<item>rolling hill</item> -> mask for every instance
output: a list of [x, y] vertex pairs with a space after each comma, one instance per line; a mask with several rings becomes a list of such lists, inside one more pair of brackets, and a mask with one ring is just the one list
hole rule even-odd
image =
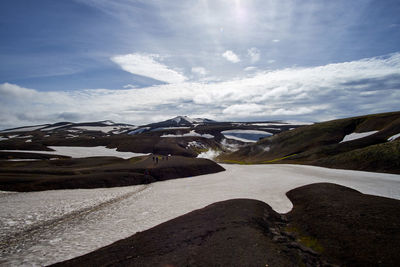
[[390, 112], [335, 120], [308, 125], [274, 135], [242, 148], [235, 152], [221, 155], [218, 160], [228, 163], [243, 163], [247, 164], [258, 163], [276, 163], [307, 164], [326, 167], [395, 173], [400, 173], [400, 141], [399, 137], [400, 129], [400, 112]]

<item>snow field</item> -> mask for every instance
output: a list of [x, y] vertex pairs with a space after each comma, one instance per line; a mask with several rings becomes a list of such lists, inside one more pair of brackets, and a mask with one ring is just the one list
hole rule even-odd
[[99, 156], [111, 156], [118, 157], [126, 159], [133, 157], [148, 155], [143, 153], [123, 152], [119, 152], [116, 148], [112, 149], [103, 146], [91, 147], [80, 147], [58, 146], [50, 146], [48, 147], [56, 151], [39, 151], [17, 150], [0, 150], [6, 152], [16, 152], [37, 153], [44, 154], [59, 155], [68, 156], [74, 158], [94, 157]]
[[[317, 167], [296, 165], [222, 165], [227, 171], [219, 173], [159, 182], [144, 186], [134, 186], [104, 189], [47, 191], [27, 193], [0, 194], [0, 205], [4, 212], [0, 213], [1, 222], [9, 228], [0, 227], [2, 239], [11, 232], [26, 227], [28, 221], [35, 223], [41, 223], [46, 226], [32, 234], [22, 235], [0, 255], [3, 260], [0, 265], [22, 265], [26, 264], [45, 265], [81, 255], [131, 235], [139, 231], [143, 231], [161, 223], [218, 201], [237, 198], [247, 198], [256, 199], [266, 202], [277, 212], [286, 213], [292, 208], [292, 204], [285, 194], [289, 190], [307, 184], [321, 182], [332, 182], [353, 188], [364, 193], [400, 199], [400, 175], [329, 169]], [[46, 224], [54, 216], [65, 216], [65, 220], [58, 223]], [[115, 201], [105, 205], [103, 203], [112, 198], [112, 194], [116, 194]], [[89, 207], [89, 212], [79, 213], [82, 207]], [[68, 216], [72, 213], [78, 215]]]

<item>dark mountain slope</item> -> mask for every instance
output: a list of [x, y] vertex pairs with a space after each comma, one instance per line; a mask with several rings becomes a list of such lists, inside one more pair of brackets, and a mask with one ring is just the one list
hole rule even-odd
[[[398, 173], [400, 170], [399, 166], [396, 162], [400, 156], [397, 141], [389, 141], [388, 139], [392, 136], [400, 133], [400, 112], [387, 113], [370, 115], [324, 122], [297, 128], [293, 130], [280, 133], [243, 148], [231, 154], [221, 156], [219, 160], [229, 162], [266, 163], [293, 163], [308, 164], [338, 168], [344, 168], [377, 171], [384, 171]], [[371, 135], [362, 138], [358, 135], [353, 133], [366, 133]], [[360, 165], [364, 159], [372, 165]], [[354, 137], [355, 135], [356, 139], [346, 141], [344, 138]], [[381, 160], [385, 157], [385, 161]], [[351, 163], [345, 162], [352, 161]]]

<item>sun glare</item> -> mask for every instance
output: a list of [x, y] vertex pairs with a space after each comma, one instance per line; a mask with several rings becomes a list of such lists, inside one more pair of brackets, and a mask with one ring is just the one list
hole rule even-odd
[[236, 18], [238, 21], [238, 22], [242, 23], [245, 22], [247, 15], [247, 11], [243, 4], [242, 5], [241, 0], [235, 0], [235, 10], [234, 10]]

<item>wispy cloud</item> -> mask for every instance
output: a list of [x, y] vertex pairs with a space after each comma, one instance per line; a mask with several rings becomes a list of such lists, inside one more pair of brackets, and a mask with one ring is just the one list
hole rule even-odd
[[169, 83], [181, 83], [185, 81], [186, 77], [181, 73], [175, 70], [171, 69], [163, 63], [159, 62], [160, 58], [160, 55], [154, 54], [134, 53], [132, 54], [120, 55], [112, 57], [111, 60], [120, 66], [124, 70], [133, 74], [144, 76], [157, 80]]
[[228, 51], [225, 51], [222, 55], [225, 59], [233, 63], [237, 63], [241, 61], [240, 60], [239, 56], [234, 53], [234, 52], [230, 50], [226, 50]]
[[244, 71], [249, 72], [256, 71], [257, 69], [257, 67], [253, 66], [249, 66], [245, 68], [244, 67]]
[[191, 70], [191, 72], [197, 75], [204, 76], [209, 73], [208, 72], [204, 67], [192, 67]]
[[2, 128], [37, 123], [55, 122], [69, 118], [80, 121], [88, 121], [108, 119], [139, 124], [168, 118], [180, 114], [209, 117], [218, 120], [253, 120], [284, 119], [318, 121], [341, 117], [396, 110], [400, 99], [400, 52], [386, 56], [306, 68], [289, 68], [280, 70], [259, 72], [250, 77], [227, 81], [207, 83], [197, 82], [186, 82], [178, 84], [166, 84], [142, 88], [118, 90], [98, 89], [64, 92], [41, 92], [7, 83], [0, 84], [0, 120]]

